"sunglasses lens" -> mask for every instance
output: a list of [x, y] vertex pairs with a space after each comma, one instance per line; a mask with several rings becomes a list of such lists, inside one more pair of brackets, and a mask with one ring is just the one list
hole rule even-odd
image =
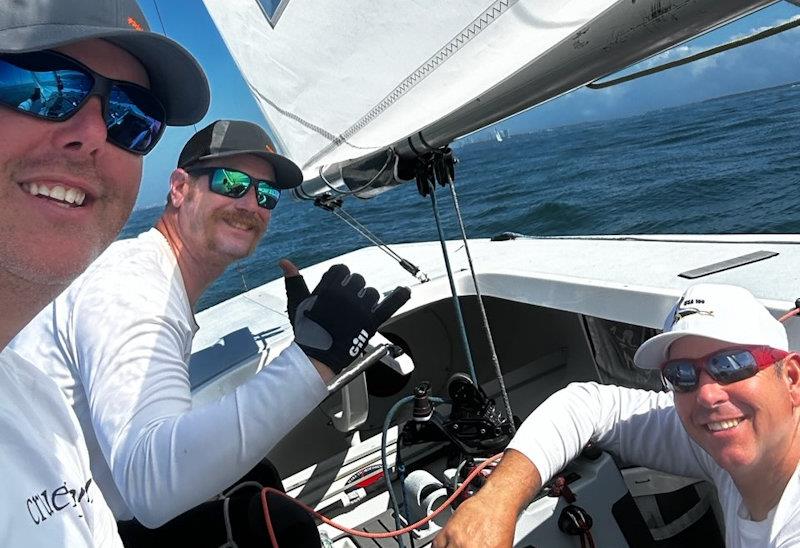
[[682, 361], [678, 360], [669, 362], [662, 368], [662, 376], [668, 389], [678, 392], [688, 392], [693, 390], [697, 387], [698, 381], [698, 373], [694, 363], [689, 361]]
[[[48, 120], [59, 121], [69, 118], [80, 108], [94, 88], [95, 79], [89, 71], [73, 60], [53, 52], [38, 52], [5, 57], [0, 60], [0, 103], [16, 109]], [[105, 120], [108, 132], [108, 141], [124, 149], [141, 155], [153, 148], [163, 132], [166, 116], [163, 106], [148, 90], [139, 86], [123, 82], [111, 81], [110, 90], [107, 100]]]
[[93, 87], [93, 77], [75, 69], [68, 60], [52, 55], [40, 54], [8, 59], [0, 59], [0, 103], [24, 112], [52, 120], [58, 120], [69, 117], [76, 109], [80, 107]]
[[112, 88], [108, 102], [106, 117], [106, 123], [108, 130], [108, 139], [115, 144], [128, 150], [139, 153], [146, 153], [155, 146], [164, 128], [165, 113], [163, 108], [148, 91], [137, 86], [120, 83], [115, 83]]
[[219, 168], [215, 170], [210, 179], [210, 189], [214, 192], [232, 198], [240, 198], [249, 190], [251, 180], [249, 176], [243, 173]]
[[257, 199], [259, 206], [263, 207], [269, 210], [274, 209], [276, 206], [280, 197], [280, 190], [274, 188], [266, 181], [258, 181], [257, 188]]
[[746, 350], [734, 350], [730, 351], [726, 351], [716, 354], [709, 359], [706, 367], [711, 377], [721, 384], [727, 384], [746, 379], [753, 376], [759, 370], [757, 362], [753, 354]]

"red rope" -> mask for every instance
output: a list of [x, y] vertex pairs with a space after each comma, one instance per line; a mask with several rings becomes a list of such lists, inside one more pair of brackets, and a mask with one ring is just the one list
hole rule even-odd
[[789, 318], [799, 313], [800, 312], [800, 308], [796, 308], [783, 315], [779, 320], [779, 322], [783, 322]]
[[264, 488], [261, 492], [262, 509], [270, 540], [273, 548], [278, 548], [278, 544], [269, 514], [267, 498], [268, 493], [275, 494], [293, 502], [325, 523], [346, 533], [356, 536], [375, 539], [396, 537], [410, 532], [424, 525], [444, 511], [469, 485], [472, 480], [488, 466], [503, 457], [501, 453], [491, 457], [472, 470], [459, 488], [443, 503], [429, 515], [415, 523], [399, 530], [380, 533], [371, 533], [349, 528], [335, 522], [298, 500], [274, 488]]

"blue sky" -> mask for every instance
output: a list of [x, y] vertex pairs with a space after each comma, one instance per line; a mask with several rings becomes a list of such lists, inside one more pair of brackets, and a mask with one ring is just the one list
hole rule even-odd
[[[757, 43], [682, 67], [619, 86], [597, 91], [582, 89], [500, 123], [500, 127], [514, 133], [568, 124], [614, 118], [735, 93], [800, 81], [800, 27]], [[197, 125], [198, 129], [219, 118], [245, 119], [265, 124], [264, 119], [200, 0], [138, 0], [154, 31], [163, 32], [181, 43], [195, 55], [208, 74], [212, 91], [212, 106], [205, 119]], [[137, 208], [164, 203], [168, 185], [168, 179], [183, 145], [194, 132], [194, 127], [169, 129], [155, 150], [146, 157], [144, 175]], [[800, 8], [787, 2], [780, 2], [747, 18], [645, 62], [643, 66], [674, 59], [787, 20], [800, 14]]]

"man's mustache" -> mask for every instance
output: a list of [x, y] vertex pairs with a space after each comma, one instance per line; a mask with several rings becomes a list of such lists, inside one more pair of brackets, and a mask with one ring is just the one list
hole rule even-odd
[[229, 211], [219, 211], [219, 216], [222, 220], [245, 226], [250, 229], [261, 231], [265, 228], [265, 223], [258, 215], [249, 211], [239, 210]]

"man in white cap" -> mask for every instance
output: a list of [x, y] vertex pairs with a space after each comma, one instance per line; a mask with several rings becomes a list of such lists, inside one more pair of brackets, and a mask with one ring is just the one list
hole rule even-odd
[[527, 418], [484, 487], [460, 507], [434, 542], [435, 548], [512, 546], [516, 518], [543, 485], [581, 451], [589, 440], [625, 461], [679, 475], [706, 479], [716, 486], [725, 519], [725, 542], [728, 547], [757, 546], [794, 546], [800, 539], [800, 479], [796, 474], [800, 457], [800, 358], [789, 351], [785, 328], [745, 289], [729, 285], [701, 284], [689, 288], [667, 316], [663, 333], [643, 343], [633, 359], [638, 367], [660, 369], [669, 392], [654, 392], [588, 383], [574, 383], [550, 397]]
[[0, 546], [116, 546], [120, 543], [112, 516], [92, 478], [87, 451], [78, 423], [55, 383], [34, 365], [5, 348], [14, 335], [69, 284], [115, 238], [131, 212], [141, 180], [142, 156], [154, 147], [166, 125], [186, 125], [198, 122], [208, 108], [209, 94], [206, 79], [193, 57], [177, 43], [151, 32], [134, 0], [15, 0], [0, 3], [0, 200], [0, 300], [3, 304], [0, 327], [0, 369], [0, 470], [4, 471], [3, 496], [0, 502]]

